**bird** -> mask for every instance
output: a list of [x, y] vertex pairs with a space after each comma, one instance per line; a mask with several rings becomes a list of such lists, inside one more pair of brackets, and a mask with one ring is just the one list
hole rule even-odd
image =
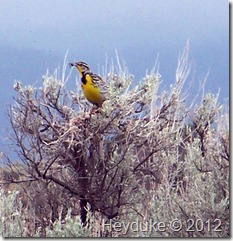
[[81, 79], [81, 85], [85, 98], [90, 102], [95, 105], [99, 108], [101, 108], [103, 103], [106, 99], [107, 91], [108, 93], [108, 88], [107, 84], [100, 76], [96, 74], [91, 72], [90, 68], [87, 63], [81, 61], [73, 63], [70, 63], [70, 66], [72, 66], [76, 67], [80, 75]]

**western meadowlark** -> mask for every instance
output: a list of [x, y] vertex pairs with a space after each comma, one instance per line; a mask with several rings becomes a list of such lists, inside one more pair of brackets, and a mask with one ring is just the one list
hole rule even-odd
[[103, 79], [99, 76], [91, 72], [89, 66], [84, 62], [79, 61], [81, 62], [71, 63], [70, 62], [70, 66], [72, 66], [76, 67], [80, 75], [81, 79], [81, 85], [85, 96], [88, 101], [94, 104], [98, 107], [102, 107], [103, 102], [106, 100], [107, 89], [107, 85]]

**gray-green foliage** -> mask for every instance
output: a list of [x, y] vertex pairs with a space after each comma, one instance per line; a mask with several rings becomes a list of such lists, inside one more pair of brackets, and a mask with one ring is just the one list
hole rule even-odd
[[[58, 219], [53, 223], [52, 227], [46, 227], [45, 233], [46, 237], [89, 237], [91, 236], [91, 232], [89, 228], [83, 227], [79, 216], [73, 217], [72, 219], [71, 214], [71, 210], [69, 209], [67, 214], [64, 220]], [[40, 236], [40, 231], [39, 229], [37, 233], [35, 236]]]
[[7, 194], [5, 194], [3, 189], [0, 189], [0, 232], [2, 237], [22, 237], [24, 233], [25, 223], [24, 218], [25, 216], [22, 211], [22, 203], [20, 200], [19, 195], [19, 191], [10, 191], [9, 190]]

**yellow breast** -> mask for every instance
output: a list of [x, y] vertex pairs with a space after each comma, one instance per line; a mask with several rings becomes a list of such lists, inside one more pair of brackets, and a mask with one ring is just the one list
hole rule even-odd
[[91, 103], [99, 105], [102, 104], [103, 101], [99, 89], [92, 84], [86, 83], [87, 84], [82, 84], [82, 87], [84, 94], [88, 101], [92, 102]]
[[82, 79], [82, 88], [85, 96], [87, 100], [94, 104], [95, 104], [99, 107], [101, 107], [104, 100], [105, 100], [104, 97], [100, 91], [98, 87], [98, 85], [94, 84], [89, 74], [85, 75], [85, 79]]

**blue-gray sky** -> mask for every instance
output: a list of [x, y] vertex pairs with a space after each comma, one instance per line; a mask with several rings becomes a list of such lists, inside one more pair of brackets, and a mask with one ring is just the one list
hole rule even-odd
[[125, 60], [130, 72], [135, 75], [136, 81], [144, 76], [147, 70], [152, 68], [159, 53], [160, 71], [164, 86], [169, 86], [174, 80], [178, 56], [184, 47], [187, 40], [190, 40], [190, 59], [193, 65], [193, 78], [198, 82], [209, 70], [210, 72], [206, 85], [206, 90], [215, 93], [221, 88], [220, 97], [221, 102], [228, 98], [229, 72], [229, 2], [225, 0], [127, 0], [39, 0], [35, 1], [23, 0], [0, 0], [0, 54], [1, 58], [0, 69], [0, 78], [1, 88], [0, 93], [1, 109], [0, 122], [3, 130], [5, 122], [6, 105], [13, 102], [12, 97], [14, 93], [12, 89], [15, 79], [19, 80], [24, 84], [29, 84], [41, 79], [47, 68], [52, 71], [63, 62], [66, 51], [68, 50], [68, 61], [81, 60], [87, 61], [91, 65], [92, 69], [97, 71], [98, 67], [105, 64], [106, 54], [110, 59], [115, 57], [115, 50], [117, 50], [120, 57]]

